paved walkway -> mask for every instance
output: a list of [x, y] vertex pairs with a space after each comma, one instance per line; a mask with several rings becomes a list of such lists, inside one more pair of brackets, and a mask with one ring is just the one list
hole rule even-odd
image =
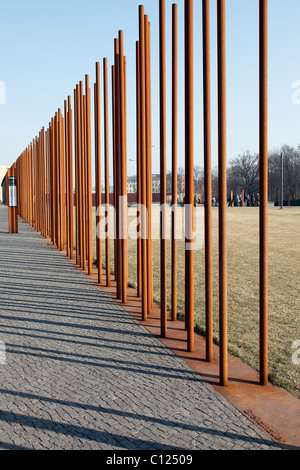
[[9, 235], [7, 225], [7, 208], [0, 206], [0, 339], [6, 346], [6, 364], [0, 366], [1, 379], [0, 392], [0, 449], [56, 449], [146, 450], [262, 449], [279, 449], [278, 445], [229, 403], [132, 317], [123, 310], [66, 259], [54, 249], [23, 221], [19, 221], [19, 235]]

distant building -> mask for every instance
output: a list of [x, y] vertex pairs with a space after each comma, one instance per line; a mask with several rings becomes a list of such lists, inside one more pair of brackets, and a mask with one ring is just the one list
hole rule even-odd
[[1, 186], [0, 197], [0, 203], [3, 203], [3, 199], [4, 195], [3, 192], [3, 188], [2, 183], [5, 176], [9, 167], [7, 166], [0, 166], [0, 184], [2, 187]]

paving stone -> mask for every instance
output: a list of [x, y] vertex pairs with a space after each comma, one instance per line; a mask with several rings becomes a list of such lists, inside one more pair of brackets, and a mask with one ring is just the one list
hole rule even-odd
[[6, 364], [0, 366], [1, 379], [0, 394], [0, 449], [42, 449], [157, 450], [268, 449], [281, 449], [268, 435], [240, 413], [158, 340], [110, 299], [45, 240], [20, 219], [18, 235], [7, 234], [7, 209], [0, 205], [0, 340], [6, 343]]

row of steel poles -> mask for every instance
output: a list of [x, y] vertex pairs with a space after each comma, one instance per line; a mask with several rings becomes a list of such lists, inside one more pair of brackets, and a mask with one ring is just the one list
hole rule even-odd
[[[17, 176], [19, 215], [45, 237], [50, 237], [54, 245], [72, 259], [75, 251], [77, 265], [91, 275], [93, 262], [92, 178], [91, 97], [88, 74], [84, 83], [80, 81], [74, 90], [74, 117], [70, 97], [64, 102], [64, 117], [60, 108], [49, 123], [48, 130], [42, 129], [13, 166]], [[152, 178], [151, 48], [150, 24], [143, 5], [139, 5], [139, 38], [136, 42], [136, 127], [137, 217], [137, 296], [142, 298], [142, 319], [146, 322], [153, 306]], [[114, 41], [114, 63], [111, 68], [112, 102], [112, 115], [113, 203], [116, 211], [114, 249], [114, 264], [117, 298], [127, 303], [128, 273], [127, 217], [127, 134], [126, 67], [123, 30]], [[220, 384], [228, 384], [227, 323], [227, 222], [226, 87], [226, 0], [217, 0], [218, 76], [218, 157], [219, 179], [219, 301]], [[194, 49], [193, 0], [184, 0], [185, 98], [185, 294], [185, 328], [187, 332], [187, 350], [194, 351], [194, 223], [193, 219], [194, 123]], [[267, 223], [268, 155], [267, 127], [268, 120], [267, 103], [268, 81], [267, 54], [268, 0], [259, 0], [260, 30], [260, 234], [260, 381], [264, 386], [268, 379], [268, 227]], [[213, 361], [212, 233], [211, 148], [210, 0], [202, 0], [203, 37], [203, 112], [205, 196], [205, 257], [206, 330], [206, 361]], [[109, 193], [108, 73], [106, 57], [103, 61], [103, 73], [105, 216], [105, 269], [103, 270], [101, 238], [98, 229], [102, 219], [100, 207], [103, 202], [101, 184], [101, 114], [100, 63], [96, 63], [96, 78], [94, 86], [95, 173], [96, 195], [96, 253], [99, 284], [110, 286]], [[165, 0], [159, 0], [160, 180], [160, 233], [161, 337], [167, 336], [167, 256], [166, 215], [166, 17]], [[175, 3], [172, 7], [172, 204], [172, 244], [171, 321], [177, 320], [177, 243], [176, 239], [178, 98], [178, 7]]]

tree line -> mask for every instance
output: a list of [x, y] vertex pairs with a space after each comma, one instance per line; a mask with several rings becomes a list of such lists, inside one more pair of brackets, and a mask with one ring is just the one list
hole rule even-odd
[[[296, 148], [284, 144], [280, 149], [269, 151], [269, 201], [276, 202], [280, 202], [281, 192], [281, 178], [282, 158], [283, 160], [283, 198], [286, 203], [300, 200], [300, 145]], [[244, 189], [245, 195], [259, 194], [259, 155], [247, 152], [230, 161], [228, 166], [227, 175], [228, 196], [232, 190], [235, 194], [240, 194]], [[195, 165], [194, 172], [194, 192], [203, 202], [204, 198], [204, 170], [200, 167]], [[212, 197], [218, 200], [218, 167], [212, 169]], [[183, 174], [184, 170], [180, 167], [179, 174]]]

